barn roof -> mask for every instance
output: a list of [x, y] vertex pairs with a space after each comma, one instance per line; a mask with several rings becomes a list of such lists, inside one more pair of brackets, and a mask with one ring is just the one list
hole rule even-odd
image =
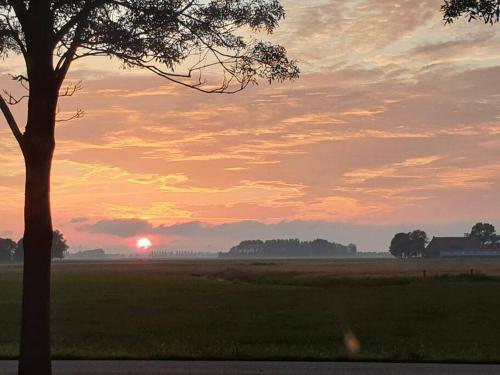
[[478, 250], [483, 248], [483, 247], [479, 239], [471, 237], [434, 237], [427, 246], [427, 250], [435, 251], [452, 250], [460, 251], [471, 250]]

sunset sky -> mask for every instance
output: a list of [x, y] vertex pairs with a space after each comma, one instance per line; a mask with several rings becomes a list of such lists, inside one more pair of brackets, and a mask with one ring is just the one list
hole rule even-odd
[[[290, 56], [298, 60], [303, 74], [297, 81], [269, 86], [266, 82], [235, 95], [207, 95], [174, 85], [148, 73], [121, 69], [119, 63], [102, 57], [75, 63], [69, 79], [83, 82], [83, 90], [71, 98], [61, 99], [61, 118], [80, 108], [86, 112], [83, 119], [58, 123], [52, 199], [55, 226], [64, 232], [73, 250], [103, 247], [112, 252], [132, 252], [138, 237], [150, 237], [155, 248], [177, 249], [224, 250], [243, 239], [290, 237], [309, 239], [318, 237], [358, 245], [361, 250], [386, 250], [395, 231], [422, 228], [430, 235], [461, 235], [479, 220], [500, 224], [500, 27], [462, 21], [446, 26], [439, 11], [441, 0], [283, 0], [288, 16], [271, 39], [286, 46]], [[21, 237], [24, 170], [20, 151], [2, 118], [0, 132], [0, 236]], [[8, 58], [1, 67], [3, 88], [22, 93], [7, 73], [23, 73], [20, 58]], [[23, 105], [13, 109], [22, 121]]]

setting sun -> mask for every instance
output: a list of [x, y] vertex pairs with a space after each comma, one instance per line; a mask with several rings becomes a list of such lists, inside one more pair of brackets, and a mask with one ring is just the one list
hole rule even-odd
[[142, 238], [137, 241], [137, 248], [144, 250], [145, 250], [149, 249], [152, 245], [152, 243], [149, 239], [145, 238]]

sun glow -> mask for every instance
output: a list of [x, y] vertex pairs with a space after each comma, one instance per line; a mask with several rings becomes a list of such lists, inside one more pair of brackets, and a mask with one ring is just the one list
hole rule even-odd
[[147, 238], [140, 238], [137, 242], [137, 248], [141, 250], [147, 250], [152, 247], [152, 242]]

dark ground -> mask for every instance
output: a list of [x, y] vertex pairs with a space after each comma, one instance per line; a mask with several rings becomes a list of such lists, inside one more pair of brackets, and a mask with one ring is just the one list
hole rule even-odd
[[[500, 347], [498, 343], [500, 328], [500, 285], [498, 260], [465, 261], [402, 262], [394, 260], [321, 260], [311, 261], [240, 260], [226, 261], [108, 262], [104, 263], [72, 262], [54, 263], [52, 316], [53, 352], [55, 359], [109, 359], [312, 360], [340, 360], [430, 362], [471, 362], [500, 363]], [[17, 357], [19, 331], [21, 268], [17, 266], [1, 266], [0, 271], [0, 357], [7, 359]], [[427, 279], [422, 277], [423, 269], [427, 269]], [[468, 274], [470, 268], [474, 268], [474, 277]]]

